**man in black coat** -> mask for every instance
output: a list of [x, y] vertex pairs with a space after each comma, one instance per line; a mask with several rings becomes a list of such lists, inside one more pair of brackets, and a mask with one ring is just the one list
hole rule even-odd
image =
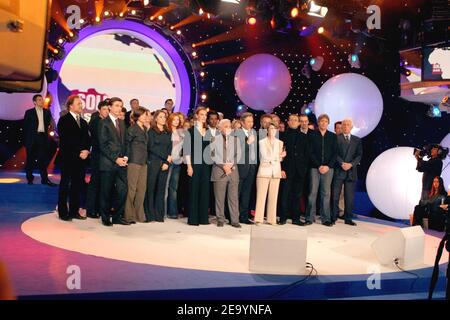
[[356, 226], [356, 224], [352, 220], [352, 214], [354, 199], [355, 185], [357, 181], [357, 166], [360, 162], [362, 157], [362, 146], [361, 139], [351, 134], [353, 126], [351, 119], [346, 119], [342, 121], [342, 134], [337, 135], [337, 154], [334, 175], [333, 184], [332, 219], [332, 223], [335, 223], [339, 215], [339, 200], [343, 184], [344, 186], [344, 214], [345, 224]]
[[315, 222], [316, 208], [316, 203], [319, 190], [320, 190], [320, 210], [322, 226], [332, 227], [330, 204], [331, 185], [333, 178], [333, 174], [336, 161], [337, 151], [337, 142], [335, 134], [327, 130], [330, 121], [328, 115], [324, 114], [318, 117], [318, 130], [314, 131], [308, 138], [308, 142], [310, 153], [310, 192], [308, 198], [308, 203], [306, 215], [306, 224], [309, 225]]
[[286, 153], [286, 156], [281, 163], [282, 169], [283, 187], [281, 193], [281, 208], [279, 224], [284, 225], [288, 216], [292, 215], [292, 223], [298, 225], [304, 225], [304, 223], [300, 221], [300, 200], [308, 167], [308, 141], [307, 136], [299, 131], [299, 118], [297, 114], [290, 114], [288, 122], [288, 127], [283, 135], [283, 140]]
[[125, 113], [125, 120], [126, 128], [130, 127], [131, 125], [131, 113], [139, 108], [140, 104], [139, 100], [135, 98], [130, 101], [130, 110]]
[[249, 218], [249, 214], [252, 191], [255, 181], [258, 167], [257, 160], [258, 153], [257, 152], [257, 146], [258, 142], [257, 133], [253, 128], [254, 122], [253, 115], [248, 112], [242, 114], [241, 118], [242, 128], [237, 130], [234, 135], [238, 137], [239, 144], [240, 142], [241, 157], [238, 161], [239, 183], [238, 191], [239, 197], [239, 223], [250, 224], [254, 223]]
[[[99, 121], [98, 135], [100, 154], [99, 162], [100, 176], [100, 212], [103, 225], [110, 226], [114, 224], [129, 225], [123, 218], [127, 193], [127, 163], [128, 159], [125, 155], [125, 138], [126, 128], [125, 121], [119, 119], [123, 105], [121, 98], [110, 98], [111, 105], [109, 116]], [[112, 221], [110, 216], [113, 199], [116, 200]], [[112, 196], [114, 188], [116, 193], [116, 197]]]
[[443, 162], [439, 157], [439, 145], [434, 145], [431, 149], [431, 158], [427, 161], [423, 160], [416, 151], [415, 155], [417, 160], [417, 164], [416, 171], [423, 172], [422, 181], [422, 189], [421, 200], [426, 200], [431, 189], [433, 180], [436, 177], [440, 177], [442, 172]]
[[[59, 188], [58, 207], [58, 213], [61, 220], [69, 221], [73, 219], [80, 219], [82, 220], [87, 219], [79, 214], [80, 199], [85, 173], [86, 160], [89, 155], [89, 151], [91, 146], [89, 131], [87, 122], [81, 118], [82, 105], [82, 101], [79, 96], [73, 95], [68, 98], [66, 105], [68, 111], [64, 116], [59, 119], [57, 127], [60, 140], [59, 148], [61, 163], [61, 180]], [[69, 210], [66, 204], [69, 196]]]
[[99, 163], [100, 155], [98, 133], [98, 128], [100, 120], [104, 119], [109, 116], [110, 99], [106, 99], [98, 104], [98, 112], [93, 113], [89, 125], [89, 130], [92, 141], [92, 147], [90, 160], [91, 168], [91, 174], [86, 197], [86, 205], [87, 217], [97, 219], [100, 215], [99, 201], [100, 189], [100, 176]]
[[26, 111], [24, 117], [24, 143], [26, 150], [26, 176], [29, 185], [32, 185], [34, 177], [33, 172], [34, 166], [37, 160], [37, 165], [40, 171], [41, 179], [41, 183], [50, 186], [57, 186], [48, 179], [47, 167], [49, 148], [49, 138], [48, 140], [49, 128], [53, 122], [51, 114], [49, 110], [44, 108], [44, 98], [40, 95], [35, 95], [33, 98], [34, 107]]

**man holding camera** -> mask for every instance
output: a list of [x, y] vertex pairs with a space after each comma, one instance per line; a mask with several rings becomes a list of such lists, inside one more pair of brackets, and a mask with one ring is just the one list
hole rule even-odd
[[430, 159], [425, 161], [423, 158], [424, 155], [419, 151], [415, 151], [415, 156], [417, 160], [417, 164], [416, 171], [423, 172], [422, 185], [422, 189], [421, 200], [425, 200], [430, 192], [433, 180], [437, 176], [441, 176], [442, 169], [443, 165], [443, 160], [439, 157], [439, 153], [440, 145], [432, 145], [429, 153]]

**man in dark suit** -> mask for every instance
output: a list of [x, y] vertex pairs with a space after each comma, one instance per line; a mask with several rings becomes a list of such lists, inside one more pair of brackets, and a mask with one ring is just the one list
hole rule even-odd
[[249, 214], [252, 191], [255, 182], [257, 170], [257, 155], [258, 157], [257, 149], [258, 139], [256, 131], [253, 129], [254, 121], [253, 115], [248, 112], [242, 114], [240, 119], [242, 124], [242, 128], [235, 131], [235, 136], [237, 136], [240, 143], [241, 156], [237, 165], [239, 174], [239, 219], [240, 223], [249, 224], [254, 224], [249, 218]]
[[[124, 120], [119, 119], [123, 104], [121, 98], [111, 98], [110, 114], [104, 119], [100, 120], [99, 125], [98, 134], [100, 154], [99, 162], [100, 174], [100, 211], [103, 225], [110, 226], [114, 224], [129, 225], [129, 223], [123, 219], [126, 198], [127, 194], [127, 163], [128, 159], [125, 155], [125, 133], [126, 128]], [[111, 220], [110, 216], [113, 199], [116, 200], [114, 213]], [[115, 186], [116, 197], [111, 196]]]
[[52, 125], [53, 121], [50, 111], [44, 108], [44, 98], [40, 95], [35, 95], [33, 98], [34, 108], [27, 110], [24, 116], [24, 143], [26, 150], [26, 175], [29, 186], [33, 184], [33, 171], [36, 159], [40, 172], [42, 185], [57, 186], [53, 183], [48, 179], [47, 167], [49, 147], [49, 142], [48, 138], [49, 128]]
[[300, 197], [301, 197], [304, 184], [304, 180], [307, 172], [308, 157], [308, 141], [307, 136], [299, 131], [299, 118], [297, 114], [290, 114], [288, 122], [288, 127], [283, 135], [283, 140], [286, 152], [286, 156], [281, 163], [282, 169], [282, 178], [285, 179], [281, 193], [281, 208], [279, 224], [284, 225], [289, 214], [292, 214], [292, 224], [299, 225], [304, 225], [304, 223], [300, 221]]
[[[80, 97], [76, 95], [72, 95], [67, 99], [66, 106], [68, 113], [59, 119], [57, 127], [60, 140], [59, 150], [61, 159], [61, 180], [59, 188], [58, 207], [58, 213], [61, 220], [69, 221], [73, 219], [79, 219], [83, 220], [87, 218], [79, 215], [80, 199], [80, 195], [85, 175], [85, 167], [91, 144], [88, 126], [87, 122], [81, 118], [82, 104]], [[67, 199], [69, 195], [69, 210], [67, 207]]]
[[91, 136], [92, 142], [92, 147], [90, 161], [91, 159], [91, 174], [86, 197], [86, 205], [87, 217], [95, 219], [99, 217], [99, 206], [100, 176], [100, 172], [99, 161], [100, 155], [98, 133], [98, 128], [100, 120], [105, 119], [109, 114], [110, 100], [106, 99], [98, 104], [98, 112], [93, 113], [91, 119], [89, 123], [89, 131]]
[[352, 221], [352, 209], [353, 209], [355, 185], [357, 180], [357, 166], [360, 162], [362, 157], [362, 146], [361, 139], [350, 134], [353, 127], [352, 120], [350, 119], [346, 119], [342, 121], [342, 134], [337, 135], [337, 152], [333, 184], [333, 198], [332, 219], [332, 223], [335, 223], [339, 214], [339, 199], [343, 184], [344, 186], [344, 214], [345, 224], [356, 226], [356, 223]]
[[131, 113], [139, 108], [140, 104], [139, 100], [134, 98], [130, 102], [130, 110], [125, 113], [125, 120], [126, 128], [130, 127], [131, 123]]

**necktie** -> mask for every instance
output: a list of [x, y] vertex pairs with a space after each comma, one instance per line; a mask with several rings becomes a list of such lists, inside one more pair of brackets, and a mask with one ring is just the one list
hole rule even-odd
[[76, 117], [76, 121], [78, 126], [81, 127], [80, 119], [80, 115], [77, 114]]
[[119, 123], [119, 119], [116, 119], [115, 122], [116, 129], [119, 137], [120, 140], [121, 138], [121, 132]]
[[349, 141], [349, 136], [347, 135], [345, 135], [345, 139], [348, 144]]

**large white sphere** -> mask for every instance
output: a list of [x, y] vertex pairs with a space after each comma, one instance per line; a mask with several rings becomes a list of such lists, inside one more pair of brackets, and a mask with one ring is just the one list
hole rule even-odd
[[[443, 170], [441, 176], [443, 178], [446, 191], [450, 190], [450, 158], [448, 155], [445, 160], [444, 158], [443, 165]], [[442, 140], [441, 145], [444, 147], [450, 148], [450, 133], [446, 135], [446, 137]]]
[[417, 162], [413, 154], [415, 148], [409, 147], [399, 147], [386, 150], [374, 160], [369, 169], [367, 174], [366, 183], [367, 191], [370, 199], [377, 209], [387, 216], [396, 219], [409, 219], [409, 215], [413, 213], [415, 205], [419, 203], [421, 194], [422, 184], [422, 174], [416, 171]]
[[[36, 93], [12, 93], [10, 94], [1, 92], [0, 95], [0, 120], [19, 120], [23, 119], [26, 110], [33, 107], [33, 103], [32, 98]], [[40, 93], [45, 99], [47, 92], [47, 82], [44, 76], [43, 88]]]
[[352, 118], [354, 127], [351, 133], [361, 138], [366, 136], [374, 130], [380, 121], [383, 111], [383, 100], [380, 92], [376, 85], [368, 78], [359, 74], [351, 73], [345, 73], [333, 77], [325, 82], [319, 90], [315, 100], [315, 112], [317, 116], [324, 113], [330, 117], [330, 130], [334, 130], [333, 124], [346, 118]]

